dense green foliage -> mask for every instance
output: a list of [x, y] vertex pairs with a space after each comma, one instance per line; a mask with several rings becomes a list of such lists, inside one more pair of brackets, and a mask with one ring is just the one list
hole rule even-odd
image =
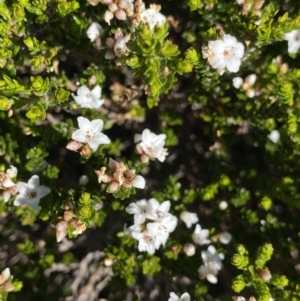
[[[300, 208], [300, 67], [299, 52], [289, 53], [285, 34], [300, 29], [300, 2], [296, 0], [246, 0], [244, 6], [234, 1], [218, 0], [160, 1], [161, 13], [167, 16], [167, 21], [152, 28], [146, 21], [132, 27], [133, 16], [127, 16], [127, 20], [112, 19], [109, 26], [105, 21], [106, 4], [96, 0], [0, 0], [0, 181], [2, 193], [10, 189], [3, 183], [11, 164], [18, 169], [18, 175], [11, 180], [26, 182], [34, 175], [39, 175], [40, 184], [50, 188], [51, 192], [41, 199], [37, 211], [29, 206], [15, 206], [16, 191], [12, 191], [8, 202], [0, 201], [0, 271], [10, 267], [12, 289], [6, 289], [0, 281], [0, 300], [121, 300], [166, 300], [172, 290], [178, 294], [189, 292], [193, 301], [212, 300], [229, 301], [234, 296], [254, 297], [259, 301], [300, 301], [299, 260], [300, 230], [299, 220]], [[170, 199], [172, 214], [178, 218], [178, 225], [165, 244], [153, 254], [138, 251], [138, 242], [128, 235], [123, 225], [133, 225], [133, 217], [125, 211], [126, 207], [137, 200], [155, 198], [161, 203]], [[197, 245], [195, 255], [189, 256], [184, 246], [192, 241], [194, 225], [189, 229], [179, 217], [183, 211], [197, 212], [202, 228], [209, 229], [209, 237], [218, 254], [225, 253], [217, 284], [213, 284], [197, 273], [202, 263], [201, 251], [208, 250], [206, 245]], [[216, 70], [205, 55], [209, 41], [221, 40], [225, 33], [231, 35], [244, 45], [245, 50], [238, 73]], [[76, 153], [66, 148], [78, 126], [79, 115], [91, 120], [102, 119], [104, 123], [103, 131], [112, 142], [101, 145], [95, 152], [89, 144], [79, 145]], [[166, 134], [167, 160], [142, 160], [134, 141], [135, 134], [140, 134], [147, 128], [156, 134]], [[109, 159], [125, 163], [120, 168], [146, 179], [145, 189], [132, 185], [132, 180], [115, 188], [111, 182], [99, 181], [104, 172], [110, 177], [119, 172]], [[103, 105], [96, 109], [80, 107], [73, 97], [84, 84], [91, 90], [98, 85], [102, 88]], [[129, 39], [122, 55], [107, 60], [107, 39], [114, 37], [120, 28]], [[92, 21], [102, 25], [101, 35], [93, 43], [86, 34]], [[228, 232], [233, 236], [230, 243], [222, 245], [219, 234]], [[57, 243], [56, 236], [65, 229], [67, 238]], [[241, 77], [244, 83], [238, 88], [233, 85], [236, 77]], [[257, 80], [249, 82], [254, 73]]]

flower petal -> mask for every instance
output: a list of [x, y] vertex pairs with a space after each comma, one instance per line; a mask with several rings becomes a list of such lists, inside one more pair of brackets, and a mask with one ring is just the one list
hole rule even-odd
[[72, 139], [79, 142], [84, 143], [86, 142], [86, 137], [85, 132], [81, 129], [79, 129], [75, 131], [72, 135]]
[[87, 130], [92, 126], [90, 125], [91, 123], [88, 119], [81, 116], [77, 118], [79, 128], [82, 130]]
[[145, 180], [142, 176], [138, 175], [137, 175], [133, 181], [132, 184], [133, 186], [140, 189], [144, 189], [145, 185]]
[[92, 128], [95, 133], [96, 133], [101, 131], [103, 127], [103, 120], [99, 119], [94, 119], [96, 120], [92, 120], [90, 124], [91, 130]]
[[39, 177], [38, 175], [34, 175], [28, 180], [28, 184], [30, 188], [35, 188], [39, 187], [40, 182]]
[[38, 196], [39, 198], [43, 198], [45, 196], [50, 193], [51, 189], [50, 188], [43, 185], [42, 185], [38, 187]]

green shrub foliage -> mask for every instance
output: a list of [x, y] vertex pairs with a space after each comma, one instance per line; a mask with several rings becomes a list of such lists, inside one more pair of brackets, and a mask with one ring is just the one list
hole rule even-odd
[[300, 228], [299, 224], [300, 194], [300, 130], [297, 125], [300, 120], [300, 0], [192, 0], [184, 1], [98, 0], [0, 0], [0, 278], [0, 300], [76, 300], [83, 301], [109, 300], [230, 301], [300, 301], [299, 262]]

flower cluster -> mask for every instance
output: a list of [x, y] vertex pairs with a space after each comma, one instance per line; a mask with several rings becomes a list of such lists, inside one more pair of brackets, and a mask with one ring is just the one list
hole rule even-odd
[[133, 0], [101, 0], [102, 3], [108, 6], [108, 11], [107, 9], [104, 15], [104, 19], [109, 25], [111, 20], [115, 17], [120, 20], [126, 20], [128, 16], [129, 17], [133, 16], [134, 11]]
[[10, 168], [6, 170], [5, 174], [4, 172], [1, 172], [0, 175], [0, 187], [3, 191], [2, 195], [4, 202], [8, 202], [8, 201], [13, 194], [14, 196], [17, 192], [17, 186], [15, 182], [14, 182], [16, 178], [18, 171], [16, 167], [12, 166], [10, 166]]
[[111, 60], [117, 57], [119, 58], [120, 57], [124, 55], [128, 50], [128, 49], [126, 45], [130, 38], [130, 34], [128, 34], [124, 36], [120, 28], [118, 28], [115, 33], [114, 38], [107, 38], [106, 41], [106, 45], [107, 45], [109, 49], [105, 54], [105, 59]]
[[169, 234], [175, 230], [177, 223], [177, 218], [169, 213], [170, 205], [170, 201], [166, 201], [161, 204], [155, 199], [153, 198], [148, 201], [144, 199], [131, 204], [126, 208], [126, 212], [134, 215], [134, 224], [127, 229], [126, 227], [125, 232], [131, 236], [139, 242], [138, 247], [139, 251], [145, 251], [151, 254], [154, 254], [155, 250], [160, 248], [159, 247], [165, 244], [169, 236]]
[[100, 119], [96, 119], [91, 121], [81, 116], [77, 118], [79, 129], [75, 131], [72, 135], [72, 141], [68, 143], [67, 148], [73, 151], [78, 151], [81, 147], [81, 154], [88, 157], [91, 153], [91, 150], [96, 151], [100, 144], [109, 144], [110, 140], [105, 134], [101, 133], [103, 126], [103, 121]]
[[284, 39], [284, 40], [288, 41], [288, 52], [291, 53], [297, 53], [300, 47], [300, 29], [296, 30], [294, 30], [285, 34]]
[[221, 262], [224, 258], [224, 254], [222, 253], [217, 253], [216, 248], [212, 245], [208, 247], [207, 251], [203, 251], [201, 252], [201, 256], [203, 261], [203, 265], [200, 266], [198, 270], [199, 276], [201, 278], [206, 278], [209, 282], [214, 284], [218, 281], [217, 277], [218, 273], [222, 268], [222, 264]]
[[111, 171], [111, 174], [105, 174], [106, 169], [105, 167], [99, 168], [101, 169], [94, 172], [97, 174], [99, 183], [107, 183], [109, 184], [108, 188], [108, 192], [112, 192], [113, 193], [117, 191], [121, 188], [125, 189], [129, 189], [133, 187], [141, 189], [144, 189], [145, 185], [145, 180], [142, 176], [136, 175], [134, 169], [128, 169], [124, 163], [116, 161], [110, 158], [109, 161], [109, 167]]
[[79, 87], [77, 91], [77, 96], [73, 94], [72, 95], [75, 101], [80, 107], [85, 108], [96, 109], [102, 106], [104, 102], [104, 99], [101, 99], [101, 94], [102, 90], [100, 86], [96, 85], [91, 91], [86, 85], [82, 85], [84, 86]]
[[203, 57], [208, 59], [208, 61], [213, 68], [216, 69], [218, 73], [223, 74], [226, 67], [229, 72], [238, 72], [240, 68], [242, 58], [244, 54], [244, 46], [242, 43], [238, 42], [236, 38], [230, 35], [225, 34], [221, 40], [209, 41], [208, 46], [202, 48]]
[[180, 297], [178, 296], [173, 292], [170, 293], [170, 299], [169, 297], [168, 301], [190, 301], [190, 296], [187, 292], [181, 295]]
[[139, 142], [140, 143], [136, 145], [136, 150], [141, 157], [140, 156], [141, 163], [145, 163], [149, 162], [149, 159], [153, 160], [157, 158], [160, 162], [164, 162], [165, 159], [168, 154], [167, 150], [168, 149], [164, 148], [166, 136], [167, 135], [163, 134], [157, 135], [153, 133], [148, 129], [145, 129], [141, 135], [140, 134], [136, 134], [134, 138], [135, 142]]
[[249, 98], [253, 98], [256, 94], [256, 92], [254, 88], [252, 87], [255, 83], [257, 78], [256, 74], [249, 74], [243, 81], [243, 78], [239, 77], [234, 77], [233, 80], [233, 86], [237, 89], [238, 89], [242, 88], [246, 93], [246, 94]]
[[[242, 6], [242, 13], [243, 15], [247, 15], [251, 12], [254, 16], [261, 17], [262, 13], [262, 11], [261, 9], [265, 2], [264, 0], [255, 0], [251, 1], [241, 0], [236, 0], [236, 3], [241, 6]], [[255, 22], [256, 25], [259, 25], [260, 21], [260, 19]]]
[[23, 205], [27, 205], [31, 207], [35, 210], [37, 209], [41, 198], [42, 198], [51, 192], [50, 188], [40, 184], [39, 176], [35, 175], [33, 175], [28, 181], [27, 183], [23, 182], [18, 182], [17, 184], [17, 188], [18, 194], [15, 199], [14, 201], [14, 205], [17, 206]]
[[57, 242], [61, 242], [63, 238], [67, 236], [68, 232], [68, 229], [71, 229], [71, 233], [74, 235], [82, 234], [86, 229], [86, 225], [84, 222], [77, 219], [70, 208], [66, 208], [68, 209], [64, 212], [62, 220], [56, 224], [55, 229], [56, 227], [56, 236]]
[[148, 23], [150, 29], [154, 29], [155, 25], [160, 25], [165, 22], [166, 22], [166, 18], [163, 14], [159, 12], [161, 8], [159, 5], [154, 4], [150, 4], [150, 8], [146, 9], [144, 4], [142, 0], [137, 0], [135, 3], [135, 12], [134, 17], [132, 21], [132, 26], [135, 27], [137, 26], [142, 22]]

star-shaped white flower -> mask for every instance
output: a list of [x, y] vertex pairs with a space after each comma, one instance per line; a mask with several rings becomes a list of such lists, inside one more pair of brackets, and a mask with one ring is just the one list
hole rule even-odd
[[164, 162], [165, 159], [168, 154], [167, 149], [163, 147], [165, 146], [166, 135], [164, 134], [157, 135], [153, 133], [148, 129], [145, 129], [142, 134], [142, 135], [139, 134], [135, 135], [135, 142], [140, 142], [136, 147], [137, 152], [141, 155], [146, 156], [151, 159], [154, 160], [156, 157], [160, 162]]
[[198, 217], [196, 213], [189, 212], [187, 211], [183, 211], [180, 215], [180, 219], [186, 224], [187, 228], [191, 228], [191, 226], [199, 221]]
[[127, 206], [125, 210], [126, 210], [126, 212], [130, 214], [134, 214], [134, 223], [139, 225], [145, 222], [146, 219], [149, 214], [149, 212], [151, 209], [148, 204], [147, 200], [143, 199], [136, 202], [137, 203], [132, 203]]
[[291, 53], [297, 53], [300, 47], [300, 29], [298, 30], [294, 30], [290, 32], [285, 34], [284, 39], [288, 41], [288, 52]]
[[168, 301], [190, 301], [190, 296], [187, 292], [181, 295], [181, 297], [178, 296], [173, 292], [170, 293], [170, 299], [169, 297]]
[[33, 175], [28, 181], [27, 183], [23, 182], [18, 182], [17, 185], [18, 195], [17, 195], [15, 200], [14, 201], [14, 205], [17, 206], [24, 205], [28, 205], [32, 207], [35, 211], [37, 209], [41, 198], [42, 198], [51, 192], [50, 188], [43, 185], [40, 186], [40, 183], [39, 176], [35, 175]]
[[244, 54], [244, 45], [238, 41], [234, 36], [228, 35], [224, 35], [222, 40], [209, 41], [208, 46], [203, 48], [203, 57], [208, 59], [211, 66], [215, 69], [217, 69], [220, 74], [224, 73], [225, 68], [231, 72], [238, 72], [241, 64], [241, 60]]
[[109, 144], [110, 140], [105, 134], [101, 133], [101, 131], [103, 127], [103, 121], [100, 119], [96, 119], [91, 121], [81, 116], [77, 118], [78, 122], [79, 129], [75, 131], [72, 135], [72, 139], [79, 142], [83, 143], [87, 143], [93, 151], [96, 151], [100, 144]]
[[97, 85], [91, 90], [85, 85], [82, 86], [77, 89], [77, 96], [73, 94], [72, 95], [76, 103], [80, 106], [84, 108], [96, 109], [103, 105], [104, 101], [104, 100], [100, 98], [102, 89], [99, 85]]
[[201, 226], [198, 224], [197, 223], [194, 233], [192, 235], [192, 240], [197, 244], [202, 245], [210, 243], [210, 240], [206, 238], [209, 236], [209, 230], [207, 229], [201, 229]]

